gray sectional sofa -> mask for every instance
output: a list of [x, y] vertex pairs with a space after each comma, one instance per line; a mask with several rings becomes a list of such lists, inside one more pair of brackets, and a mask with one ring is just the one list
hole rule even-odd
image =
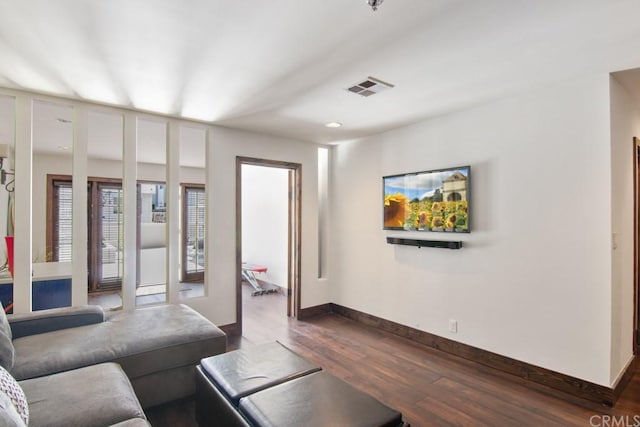
[[[195, 367], [201, 359], [226, 351], [226, 334], [194, 310], [184, 305], [163, 305], [135, 310], [105, 313], [100, 307], [90, 306], [47, 310], [21, 315], [0, 315], [0, 364], [18, 381], [26, 396], [30, 413], [29, 425], [135, 426], [148, 425], [142, 409], [193, 395], [195, 391]], [[2, 422], [2, 406], [0, 402], [0, 425]]]

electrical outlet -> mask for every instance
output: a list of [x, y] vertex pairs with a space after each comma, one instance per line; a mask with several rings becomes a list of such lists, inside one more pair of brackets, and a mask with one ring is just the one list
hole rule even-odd
[[458, 327], [457, 320], [453, 319], [450, 319], [449, 322], [449, 332], [453, 333], [457, 333], [458, 329]]

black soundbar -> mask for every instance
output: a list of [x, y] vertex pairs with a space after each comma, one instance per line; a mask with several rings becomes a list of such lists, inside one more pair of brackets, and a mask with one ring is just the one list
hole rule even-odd
[[459, 249], [462, 247], [463, 241], [451, 241], [429, 240], [408, 239], [391, 237], [387, 237], [387, 243], [392, 244], [396, 244], [421, 247], [434, 247], [438, 248]]

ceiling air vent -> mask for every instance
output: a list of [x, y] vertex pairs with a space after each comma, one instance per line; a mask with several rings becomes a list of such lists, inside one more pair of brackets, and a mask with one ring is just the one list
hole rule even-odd
[[394, 85], [384, 82], [378, 79], [372, 77], [368, 77], [367, 79], [348, 88], [347, 91], [366, 97], [379, 93], [387, 89], [395, 87]]

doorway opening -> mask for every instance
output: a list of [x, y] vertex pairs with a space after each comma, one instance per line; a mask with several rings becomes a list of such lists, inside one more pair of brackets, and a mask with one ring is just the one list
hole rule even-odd
[[243, 323], [243, 289], [246, 296], [249, 289], [252, 300], [273, 293], [279, 294], [286, 298], [286, 310], [282, 307], [282, 318], [297, 317], [300, 307], [300, 271], [301, 259], [300, 255], [301, 215], [301, 164], [245, 157], [237, 157], [236, 162], [236, 311], [237, 332], [242, 335]]

